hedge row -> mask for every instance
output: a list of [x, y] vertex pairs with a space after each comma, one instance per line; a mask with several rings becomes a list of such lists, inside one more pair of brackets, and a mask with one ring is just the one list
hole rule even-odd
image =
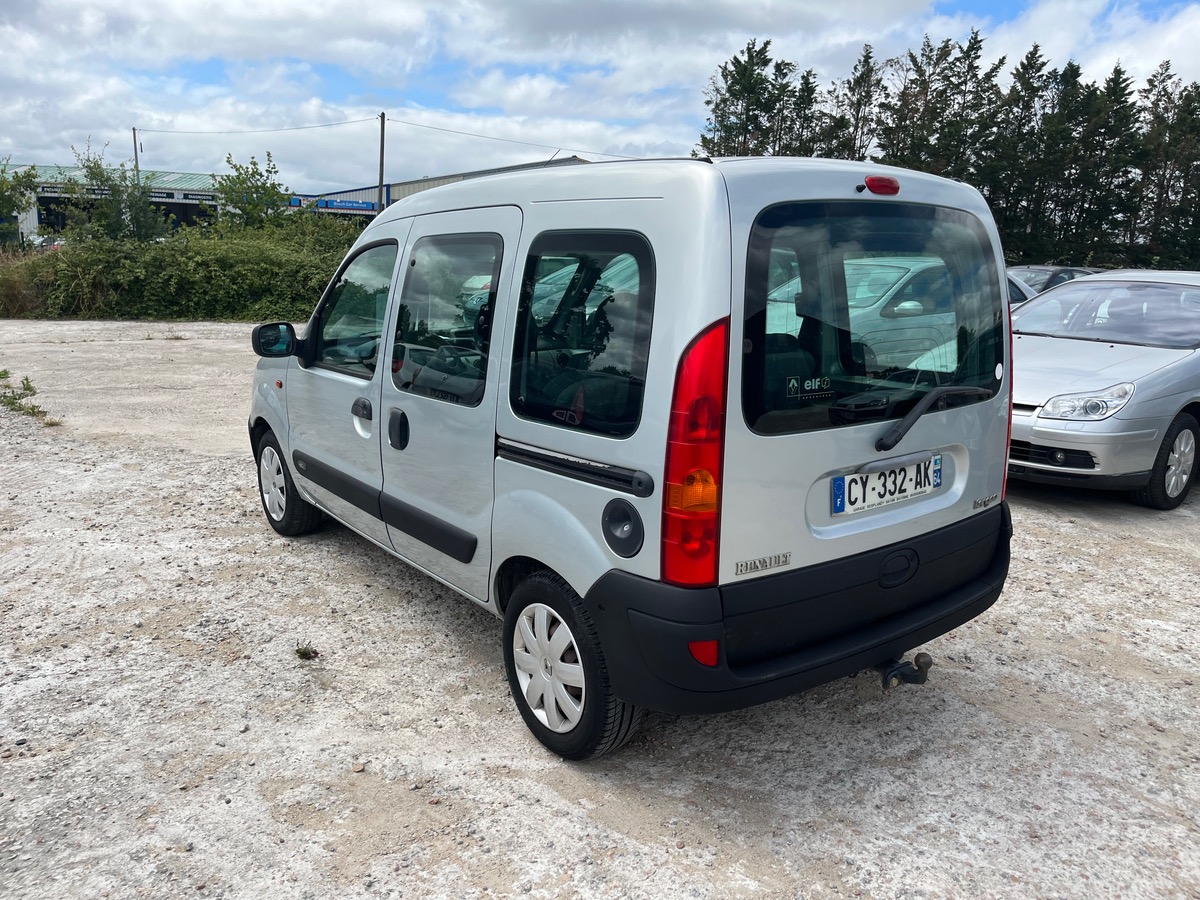
[[0, 258], [0, 317], [261, 321], [272, 320], [305, 321], [358, 231], [355, 224], [341, 221], [318, 222], [299, 220], [264, 229], [221, 232], [214, 229], [182, 229], [161, 243], [106, 240], [69, 241], [58, 251]]

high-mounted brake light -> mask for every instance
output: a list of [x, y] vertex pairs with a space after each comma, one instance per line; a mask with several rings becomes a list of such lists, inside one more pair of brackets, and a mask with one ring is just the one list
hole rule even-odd
[[871, 175], [864, 178], [864, 185], [866, 189], [875, 194], [884, 195], [897, 195], [900, 190], [900, 186], [899, 182], [896, 178], [888, 176]]
[[662, 578], [668, 583], [692, 588], [716, 585], [727, 380], [729, 320], [724, 318], [692, 341], [679, 364], [671, 406], [666, 457], [662, 537]]

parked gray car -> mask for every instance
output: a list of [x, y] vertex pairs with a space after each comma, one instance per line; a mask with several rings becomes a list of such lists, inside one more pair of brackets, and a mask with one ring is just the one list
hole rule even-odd
[[1008, 267], [1009, 274], [1028, 286], [1036, 293], [1042, 292], [1074, 279], [1103, 271], [1099, 268], [1075, 266], [1037, 265], [1020, 265]]
[[1200, 272], [1123, 271], [1102, 273], [1067, 282], [1019, 306], [1012, 312], [1014, 341], [1014, 394], [1009, 472], [1012, 477], [1031, 481], [1099, 488], [1132, 490], [1135, 501], [1159, 509], [1173, 509], [1184, 500], [1194, 480], [1200, 413]]

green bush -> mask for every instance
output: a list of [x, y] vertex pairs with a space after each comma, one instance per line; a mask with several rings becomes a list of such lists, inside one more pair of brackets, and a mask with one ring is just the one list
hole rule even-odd
[[261, 321], [306, 319], [359, 230], [359, 223], [333, 217], [301, 214], [286, 217], [281, 224], [254, 229], [184, 228], [159, 243], [101, 238], [69, 241], [62, 249], [47, 253], [12, 255], [0, 258], [0, 317]]

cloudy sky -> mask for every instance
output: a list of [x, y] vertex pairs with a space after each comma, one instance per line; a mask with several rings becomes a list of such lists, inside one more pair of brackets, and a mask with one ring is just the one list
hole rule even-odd
[[923, 37], [963, 39], [978, 28], [992, 57], [1006, 56], [1010, 67], [1036, 42], [1056, 68], [1074, 58], [1088, 80], [1101, 81], [1119, 61], [1138, 85], [1165, 58], [1186, 81], [1200, 80], [1200, 2], [1059, 0], [570, 0], [198, 0], [0, 0], [0, 157], [14, 164], [73, 164], [75, 150], [101, 150], [111, 164], [133, 158], [132, 128], [138, 128], [142, 169], [204, 173], [226, 173], [226, 153], [242, 163], [271, 151], [285, 185], [301, 193], [373, 185], [378, 178], [380, 111], [387, 113], [385, 179], [398, 181], [577, 154], [584, 157], [688, 155], [704, 127], [703, 91], [717, 68], [753, 38], [772, 40], [773, 55], [816, 70], [823, 85], [848, 75], [865, 42], [883, 59], [918, 47]]

